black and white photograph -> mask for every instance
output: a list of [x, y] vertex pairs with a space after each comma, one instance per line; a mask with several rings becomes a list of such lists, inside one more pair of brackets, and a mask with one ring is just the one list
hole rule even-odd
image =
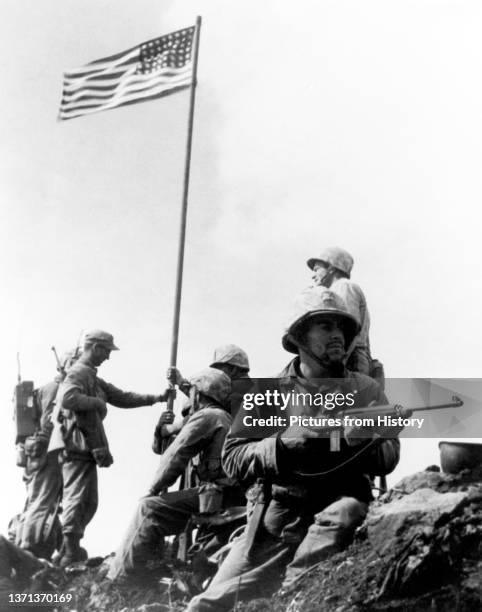
[[2, 269], [0, 465], [0, 611], [103, 612], [316, 612], [469, 611], [482, 609], [482, 212], [482, 5], [474, 0], [101, 0], [3, 0], [0, 6], [1, 87], [0, 92], [0, 260]]

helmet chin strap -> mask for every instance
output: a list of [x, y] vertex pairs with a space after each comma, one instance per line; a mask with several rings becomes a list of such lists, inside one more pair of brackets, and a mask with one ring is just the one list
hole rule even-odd
[[[326, 369], [331, 369], [335, 366], [329, 362], [327, 364], [323, 357], [319, 357], [305, 345], [301, 343], [291, 334], [289, 334], [288, 338], [292, 344], [294, 344], [300, 351], [300, 349], [304, 352], [319, 365]], [[345, 360], [336, 365], [338, 365], [344, 369]]]

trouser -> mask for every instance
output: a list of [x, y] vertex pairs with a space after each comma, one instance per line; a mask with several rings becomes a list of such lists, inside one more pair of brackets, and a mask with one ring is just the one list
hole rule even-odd
[[75, 534], [82, 538], [86, 527], [95, 514], [98, 504], [98, 484], [96, 463], [92, 460], [75, 459], [67, 457], [62, 466], [63, 488], [63, 495], [62, 530], [64, 534]]
[[[7, 606], [9, 594], [17, 592], [23, 587], [22, 583], [34, 573], [43, 567], [42, 563], [31, 553], [22, 549], [6, 539], [6, 538], [0, 535], [0, 610], [10, 609]], [[16, 579], [14, 581], [12, 577], [13, 570], [15, 570]], [[19, 606], [14, 609], [19, 610]]]
[[112, 561], [108, 576], [111, 580], [128, 577], [134, 578], [144, 574], [147, 562], [159, 557], [159, 551], [165, 536], [176, 535], [183, 531], [191, 515], [199, 511], [199, 487], [185, 490], [164, 493], [159, 496], [152, 496], [141, 499], [121, 545]]
[[58, 460], [58, 452], [47, 453], [45, 465], [29, 473], [27, 482], [28, 502], [23, 515], [21, 533], [18, 543], [23, 548], [27, 548], [39, 557], [50, 557], [55, 549], [56, 541], [54, 530], [57, 523], [58, 525], [57, 513], [62, 491], [62, 472]]
[[352, 537], [355, 529], [365, 518], [368, 505], [351, 497], [341, 497], [315, 515], [315, 522], [310, 526], [310, 517], [298, 508], [288, 508], [276, 500], [272, 500], [269, 505], [251, 551], [247, 551], [245, 535], [237, 540], [205, 592], [192, 599], [187, 609], [190, 612], [231, 610], [236, 601], [268, 596], [279, 588], [284, 578], [283, 586], [289, 587], [307, 569], [345, 547]]

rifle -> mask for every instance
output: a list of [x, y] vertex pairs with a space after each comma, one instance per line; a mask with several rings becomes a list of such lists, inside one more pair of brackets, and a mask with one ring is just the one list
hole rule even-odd
[[[362, 417], [368, 419], [373, 419], [381, 416], [397, 418], [397, 417], [408, 418], [414, 412], [418, 412], [461, 407], [464, 403], [459, 397], [453, 396], [451, 402], [441, 404], [406, 408], [396, 404], [391, 404], [360, 408], [351, 408], [337, 412], [335, 417], [343, 420], [345, 416], [353, 418]], [[380, 436], [376, 436], [370, 440], [368, 444], [363, 446], [360, 450], [346, 460], [332, 468], [319, 472], [313, 472], [307, 473], [297, 470], [293, 470], [296, 475], [306, 477], [319, 477], [329, 475], [346, 466], [360, 457], [365, 452], [369, 449], [373, 449], [374, 445], [380, 443], [384, 438]], [[330, 451], [335, 452], [340, 452], [341, 429], [338, 428], [329, 430], [330, 442]]]
[[61, 375], [65, 376], [66, 372], [65, 368], [61, 363], [57, 352], [55, 346], [52, 346], [51, 349], [53, 351], [56, 362], [56, 366], [57, 370]]
[[[336, 413], [336, 417], [343, 420], [347, 417], [354, 419], [359, 418], [376, 420], [378, 417], [399, 418], [408, 418], [415, 412], [436, 410], [450, 408], [456, 408], [461, 407], [464, 403], [459, 397], [453, 396], [451, 402], [433, 405], [404, 408], [400, 405], [396, 404], [391, 404], [368, 407], [360, 407], [350, 408]], [[330, 450], [336, 452], [340, 450], [340, 429], [335, 429], [330, 432]]]

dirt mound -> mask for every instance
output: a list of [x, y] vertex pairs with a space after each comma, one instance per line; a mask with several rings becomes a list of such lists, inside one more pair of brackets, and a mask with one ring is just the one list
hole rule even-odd
[[[305, 573], [290, 591], [277, 593], [273, 598], [255, 600], [239, 605], [238, 610], [266, 612], [347, 612], [405, 610], [412, 612], [433, 610], [449, 612], [482, 609], [482, 468], [456, 475], [444, 475], [432, 468], [404, 479], [372, 505], [366, 520], [357, 531], [353, 544], [346, 550], [315, 566]], [[52, 586], [75, 595], [75, 604], [61, 609], [71, 612], [175, 612], [182, 611], [190, 597], [188, 576], [175, 566], [154, 568], [137, 588], [114, 587], [105, 577], [109, 560], [98, 559], [43, 577]]]

